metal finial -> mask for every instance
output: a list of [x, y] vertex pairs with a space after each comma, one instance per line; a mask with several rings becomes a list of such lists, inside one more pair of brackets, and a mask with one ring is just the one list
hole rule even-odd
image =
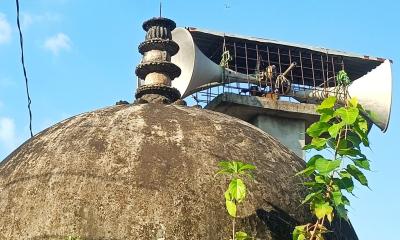
[[162, 14], [162, 3], [160, 0], [159, 11], [159, 15], [161, 18]]

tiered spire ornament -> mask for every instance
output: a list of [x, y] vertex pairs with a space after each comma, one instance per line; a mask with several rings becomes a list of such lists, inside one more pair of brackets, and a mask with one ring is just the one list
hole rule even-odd
[[141, 62], [137, 67], [135, 72], [139, 78], [144, 80], [144, 84], [137, 89], [136, 98], [148, 101], [148, 99], [153, 99], [157, 95], [163, 98], [163, 102], [170, 103], [174, 102], [179, 99], [181, 96], [179, 91], [171, 86], [171, 81], [181, 74], [181, 69], [176, 65], [171, 62], [171, 56], [175, 55], [179, 49], [178, 43], [173, 42], [171, 32], [176, 26], [175, 22], [169, 19], [161, 17], [157, 17], [148, 20], [143, 23], [143, 28], [147, 33], [144, 41], [139, 46], [139, 52], [144, 56]]

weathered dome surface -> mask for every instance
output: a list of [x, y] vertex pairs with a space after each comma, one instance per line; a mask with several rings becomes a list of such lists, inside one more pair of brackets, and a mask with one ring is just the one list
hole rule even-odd
[[[260, 239], [289, 239], [293, 226], [308, 219], [309, 212], [306, 206], [298, 206], [304, 195], [297, 178], [292, 176], [304, 166], [303, 161], [269, 135], [242, 121], [222, 114], [200, 109], [172, 105], [150, 104], [135, 105], [119, 105], [76, 116], [61, 122], [42, 132], [21, 146], [0, 164], [0, 239], [64, 239], [69, 235], [79, 235], [87, 240], [96, 239], [229, 239], [231, 222], [224, 207], [223, 193], [228, 183], [224, 176], [215, 176], [218, 160], [238, 160], [255, 164], [258, 169], [255, 175], [256, 182], [249, 184], [249, 197], [239, 209], [240, 220], [237, 227]], [[340, 239], [356, 239], [352, 228], [345, 227], [349, 237]]]

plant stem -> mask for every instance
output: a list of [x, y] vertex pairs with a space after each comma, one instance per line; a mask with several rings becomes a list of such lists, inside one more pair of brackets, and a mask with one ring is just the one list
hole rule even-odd
[[313, 240], [315, 236], [314, 236], [316, 232], [319, 221], [319, 219], [317, 219], [317, 221], [314, 225], [314, 226], [311, 237], [310, 236], [310, 240]]
[[337, 140], [337, 143], [335, 148], [334, 159], [336, 159], [339, 146], [339, 144], [341, 139], [342, 131], [343, 131], [342, 128], [339, 132]]
[[[309, 240], [317, 240], [316, 238], [317, 236], [315, 235], [316, 233], [317, 228], [319, 224], [320, 219], [319, 218], [315, 224], [314, 223], [314, 228], [311, 236]], [[321, 220], [321, 225], [323, 225], [325, 217], [325, 215]]]
[[232, 225], [232, 240], [235, 240], [235, 222], [236, 218], [233, 218]]

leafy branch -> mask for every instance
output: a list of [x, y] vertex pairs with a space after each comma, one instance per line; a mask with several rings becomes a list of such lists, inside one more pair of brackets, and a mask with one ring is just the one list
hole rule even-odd
[[236, 221], [238, 209], [238, 205], [244, 201], [246, 197], [247, 188], [242, 178], [243, 177], [249, 177], [253, 179], [252, 171], [256, 169], [255, 165], [248, 164], [238, 161], [222, 161], [218, 163], [219, 168], [220, 168], [217, 174], [227, 174], [230, 178], [230, 182], [227, 189], [224, 194], [225, 200], [226, 209], [228, 213], [232, 218], [232, 240], [243, 240], [252, 239], [245, 232], [241, 231], [236, 232]]
[[323, 235], [329, 231], [326, 227], [326, 222], [331, 223], [336, 215], [340, 218], [347, 220], [347, 208], [350, 204], [349, 199], [344, 195], [347, 193], [353, 194], [354, 184], [354, 179], [361, 184], [368, 187], [368, 181], [362, 170], [370, 170], [370, 164], [368, 159], [361, 151], [361, 145], [369, 148], [368, 131], [368, 124], [362, 113], [365, 111], [355, 98], [347, 99], [347, 86], [350, 81], [344, 71], [340, 71], [338, 77], [339, 83], [344, 89], [344, 99], [345, 103], [343, 107], [338, 106], [337, 97], [327, 97], [317, 108], [317, 112], [321, 114], [319, 121], [314, 123], [308, 128], [306, 132], [312, 139], [311, 143], [302, 148], [308, 150], [313, 149], [319, 151], [330, 152], [332, 156], [328, 157], [318, 154], [312, 156], [305, 166], [307, 167], [296, 175], [306, 176], [309, 180], [303, 184], [309, 189], [309, 193], [302, 202], [302, 204], [309, 204], [311, 211], [317, 219], [315, 223], [309, 223], [304, 225], [296, 226], [293, 232], [293, 240], [324, 240]]

